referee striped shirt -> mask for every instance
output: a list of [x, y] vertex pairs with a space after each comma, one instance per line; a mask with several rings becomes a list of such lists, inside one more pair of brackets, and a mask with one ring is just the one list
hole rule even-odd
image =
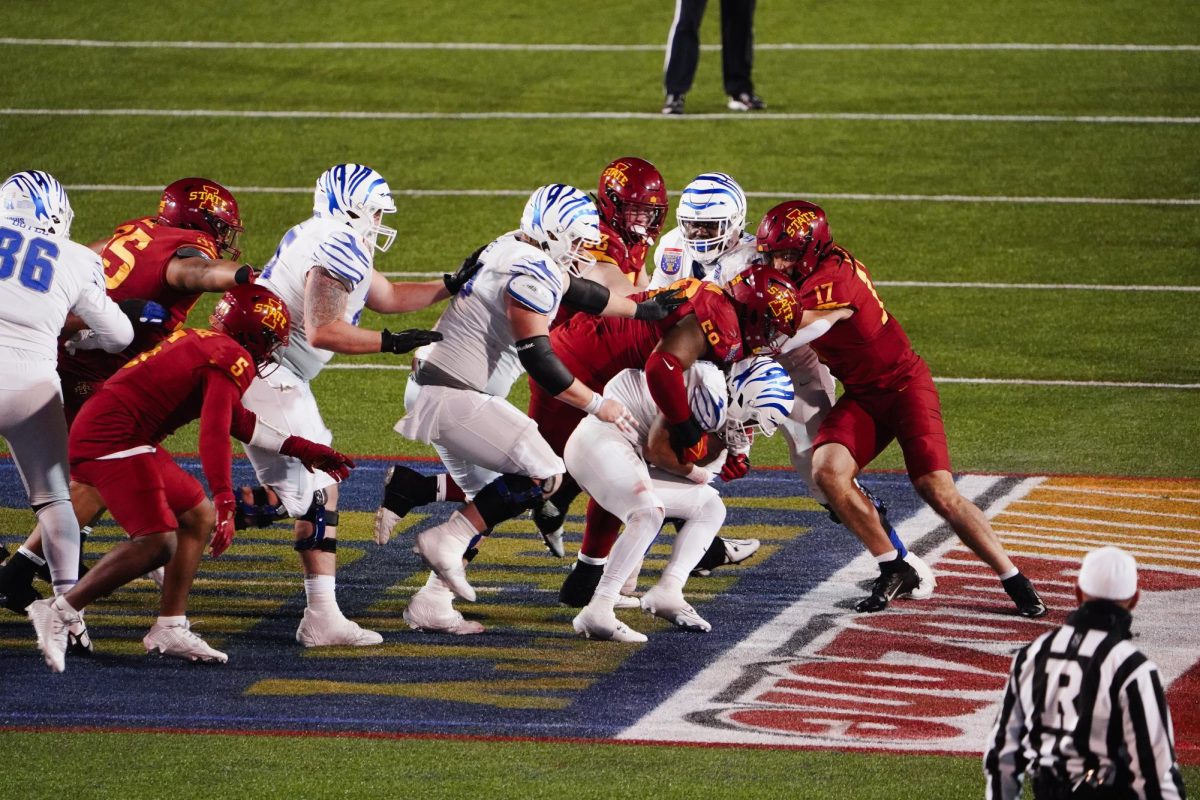
[[1055, 775], [1060, 786], [1072, 786], [1090, 774], [1108, 775], [1112, 796], [1172, 800], [1186, 795], [1175, 755], [1172, 728], [1164, 690], [1157, 667], [1130, 642], [1130, 611], [1110, 601], [1094, 600], [1083, 604], [1061, 628], [1048, 632], [1018, 652], [1014, 660], [1003, 703], [984, 758], [987, 799], [1012, 800], [1019, 797], [1025, 772]]

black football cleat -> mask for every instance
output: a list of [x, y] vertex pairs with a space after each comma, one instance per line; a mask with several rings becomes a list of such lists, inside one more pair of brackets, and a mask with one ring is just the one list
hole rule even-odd
[[1037, 618], [1046, 614], [1048, 610], [1029, 579], [1021, 573], [1020, 573], [1002, 581], [1003, 587], [1015, 604], [1020, 615], [1029, 618]]
[[916, 570], [903, 559], [898, 558], [880, 565], [881, 573], [874, 581], [871, 594], [857, 603], [854, 609], [860, 613], [873, 613], [884, 610], [896, 596], [908, 594], [920, 586], [920, 577]]

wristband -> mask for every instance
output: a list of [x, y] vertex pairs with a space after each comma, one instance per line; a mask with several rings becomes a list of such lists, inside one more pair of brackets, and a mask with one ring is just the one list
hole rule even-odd
[[604, 399], [603, 395], [597, 392], [594, 392], [591, 399], [582, 409], [587, 415], [594, 415], [598, 413], [603, 404]]
[[684, 476], [687, 480], [697, 484], [707, 484], [711, 479], [711, 473], [706, 469], [694, 464], [688, 474]]

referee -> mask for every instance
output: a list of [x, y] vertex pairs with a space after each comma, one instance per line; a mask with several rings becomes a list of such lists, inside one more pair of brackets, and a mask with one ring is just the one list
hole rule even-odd
[[[722, 66], [724, 86], [727, 96], [727, 108], [734, 111], [757, 111], [765, 108], [765, 102], [755, 94], [751, 75], [753, 60], [753, 22], [756, 0], [721, 0]], [[664, 69], [664, 84], [666, 93], [662, 114], [684, 114], [684, 97], [691, 87], [697, 70], [700, 53], [700, 25], [708, 0], [676, 0], [675, 14], [669, 31]]]
[[1076, 593], [1080, 605], [1063, 626], [1043, 635], [1016, 654], [1001, 710], [984, 757], [987, 799], [1013, 800], [1020, 796], [1023, 777], [1030, 772], [1036, 800], [1081, 799], [1104, 800], [1185, 798], [1185, 790], [1175, 756], [1171, 723], [1163, 686], [1157, 667], [1130, 642], [1131, 612], [1139, 598], [1135, 558], [1117, 547], [1104, 547], [1087, 554], [1080, 569]]

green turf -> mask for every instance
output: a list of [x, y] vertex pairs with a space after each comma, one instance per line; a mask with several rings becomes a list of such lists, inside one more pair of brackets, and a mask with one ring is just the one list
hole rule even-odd
[[[728, 170], [752, 193], [1194, 199], [1200, 196], [1200, 129], [1194, 125], [815, 120], [327, 120], [0, 116], [0, 173], [40, 166], [69, 184], [161, 185], [185, 174], [205, 174], [233, 186], [306, 187], [331, 163], [353, 159], [379, 167], [395, 189], [526, 189], [556, 179], [591, 188], [601, 167], [617, 155], [638, 154], [655, 161], [675, 192], [700, 170]], [[889, 281], [1200, 285], [1200, 213], [1196, 206], [919, 202], [824, 198], [836, 236], [872, 269], [885, 301], [940, 377], [1172, 383], [1200, 383], [1195, 294], [888, 287]], [[0, 781], [0, 798], [216, 796], [277, 797], [458, 796], [585, 797], [979, 797], [982, 787], [976, 759], [679, 748], [121, 734], [0, 734], [6, 764], [27, 766], [36, 779]], [[661, 52], [322, 51], [77, 49], [4, 45], [0, 108], [175, 108], [394, 111], [655, 112], [661, 99]], [[928, 51], [760, 51], [754, 76], [772, 111], [1189, 117], [1200, 113], [1200, 52]], [[609, 42], [661, 45], [673, 10], [660, 0], [603, 3], [377, 0], [284, 5], [263, 0], [144, 4], [59, 0], [6, 6], [5, 37], [252, 41]], [[956, 469], [1200, 477], [1200, 392], [1180, 389], [942, 384], [941, 392]], [[1019, 0], [974, 4], [851, 0], [834, 4], [761, 2], [756, 27], [758, 42], [995, 42], [1195, 44], [1200, 4], [1169, 0], [1131, 5], [1125, 0]], [[376, 263], [393, 272], [439, 271], [519, 220], [521, 197], [401, 197], [396, 247]], [[354, 453], [430, 455], [389, 430], [400, 413], [403, 372], [334, 371], [314, 386], [338, 445]], [[242, 193], [247, 259], [262, 265], [286, 228], [309, 214], [306, 195]], [[154, 210], [156, 192], [72, 192], [77, 240], [101, 238], [119, 221]], [[719, 55], [705, 51], [688, 110], [721, 112]], [[364, 315], [368, 327], [431, 325], [436, 309], [393, 320]], [[786, 464], [781, 437], [756, 444], [755, 464]], [[26, 529], [31, 513], [0, 508], [2, 531]], [[717, 11], [709, 9], [702, 39], [718, 43]], [[777, 200], [753, 197], [749, 225]], [[194, 433], [186, 429], [169, 446], [194, 450]], [[901, 467], [894, 448], [876, 466]], [[210, 298], [198, 304], [196, 322], [212, 307]]]

